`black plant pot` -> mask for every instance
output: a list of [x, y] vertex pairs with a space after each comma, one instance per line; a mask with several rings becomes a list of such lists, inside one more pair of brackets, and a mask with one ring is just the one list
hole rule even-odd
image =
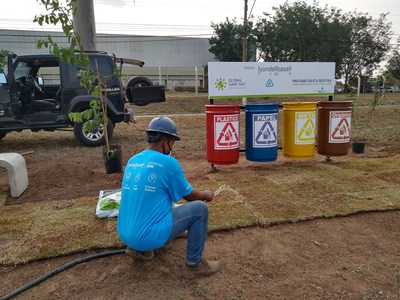
[[116, 173], [121, 173], [122, 171], [122, 151], [121, 146], [117, 145], [110, 145], [110, 152], [107, 152], [107, 150], [105, 146], [103, 148], [103, 157], [107, 174]]
[[353, 141], [352, 144], [352, 152], [355, 153], [364, 153], [365, 149], [365, 142], [357, 141]]

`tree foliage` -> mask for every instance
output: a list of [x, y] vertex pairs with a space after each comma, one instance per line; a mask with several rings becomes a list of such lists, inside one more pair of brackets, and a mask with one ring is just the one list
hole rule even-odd
[[245, 33], [243, 25], [237, 23], [236, 19], [230, 20], [227, 18], [224, 23], [214, 24], [213, 22], [211, 26], [214, 30], [215, 36], [211, 37], [209, 40], [210, 47], [209, 51], [214, 54], [216, 59], [220, 61], [237, 62], [242, 61], [243, 38], [244, 34], [246, 34], [248, 38], [248, 51], [247, 55], [248, 59], [252, 58], [255, 54], [255, 44], [256, 40], [252, 33], [253, 31], [253, 23], [249, 21]]
[[[340, 9], [326, 6], [320, 7], [318, 1], [310, 5], [304, 1], [290, 2], [273, 8], [274, 13], [270, 15], [265, 13], [263, 17], [259, 18], [251, 32], [251, 36], [255, 39], [260, 61], [271, 61], [336, 62], [336, 78], [345, 77], [345, 86], [358, 75], [367, 76], [376, 68], [390, 48], [389, 40], [391, 24], [386, 21], [386, 14], [382, 14], [377, 20], [365, 14], [357, 12], [345, 13]], [[227, 61], [240, 61], [242, 47], [240, 38], [243, 26], [227, 19], [224, 23], [212, 24], [216, 35], [210, 39], [210, 52], [214, 53], [217, 59]]]
[[275, 15], [271, 16], [266, 14], [258, 20], [256, 27], [258, 45], [261, 57], [266, 61], [332, 61], [332, 57], [337, 57], [346, 50], [342, 45], [344, 43], [338, 43], [342, 38], [344, 29], [340, 25], [341, 10], [333, 9], [329, 10], [327, 7], [321, 8], [315, 3], [311, 6], [304, 2], [296, 2], [292, 4], [286, 3], [278, 7], [274, 7]]
[[[397, 49], [396, 49], [388, 61], [386, 67], [388, 71], [395, 79], [400, 80], [400, 51]], [[399, 37], [398, 44], [400, 43], [400, 39]]]
[[[77, 65], [79, 69], [78, 74], [80, 85], [86, 89], [93, 97], [89, 104], [91, 107], [83, 111], [75, 112], [70, 112], [68, 115], [71, 121], [81, 123], [88, 119], [83, 125], [85, 130], [89, 132], [93, 132], [100, 126], [107, 129], [107, 111], [106, 78], [103, 78], [95, 65], [96, 69], [92, 69], [89, 58], [81, 42], [79, 33], [74, 29], [73, 17], [77, 13], [76, 4], [77, 0], [67, 0], [63, 1], [57, 0], [37, 0], [38, 3], [45, 6], [47, 14], [35, 16], [34, 21], [41, 26], [45, 23], [55, 25], [61, 25], [63, 31], [68, 41], [69, 48], [60, 47], [49, 34], [47, 40], [41, 40], [37, 41], [38, 48], [47, 47], [52, 54], [63, 62], [70, 63]], [[107, 151], [107, 155], [115, 155], [110, 148], [107, 134], [107, 130], [104, 130]]]
[[7, 64], [7, 56], [9, 52], [9, 51], [1, 49], [0, 52], [0, 72], [4, 72], [4, 69]]
[[72, 63], [81, 66], [79, 77], [81, 86], [90, 91], [96, 78], [96, 74], [90, 69], [90, 64], [89, 59], [85, 52], [78, 33], [74, 30], [73, 17], [76, 13], [76, 2], [79, 0], [66, 0], [64, 5], [61, 4], [59, 0], [37, 0], [37, 2], [45, 7], [48, 14], [36, 15], [33, 21], [37, 23], [41, 26], [44, 24], [51, 24], [55, 26], [60, 25], [68, 42], [69, 47], [60, 47], [49, 34], [46, 40], [37, 40], [37, 48], [47, 47], [51, 53], [62, 61], [68, 63]]
[[349, 34], [350, 50], [345, 55], [343, 62], [343, 74], [346, 84], [355, 79], [357, 75], [369, 76], [375, 70], [385, 57], [386, 53], [390, 50], [390, 43], [391, 25], [386, 20], [387, 14], [381, 14], [378, 19], [374, 19], [366, 13], [353, 12], [345, 14], [345, 24], [350, 30]]

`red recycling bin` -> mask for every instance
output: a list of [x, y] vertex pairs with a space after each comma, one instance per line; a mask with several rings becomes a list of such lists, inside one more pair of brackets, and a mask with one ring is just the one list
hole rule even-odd
[[239, 133], [240, 117], [240, 105], [206, 105], [207, 146], [207, 159], [210, 164], [233, 164], [238, 163], [239, 159], [240, 137]]

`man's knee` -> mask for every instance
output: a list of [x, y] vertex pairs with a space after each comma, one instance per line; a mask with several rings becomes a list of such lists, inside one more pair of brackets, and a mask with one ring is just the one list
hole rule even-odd
[[208, 206], [204, 201], [199, 200], [191, 202], [193, 205], [194, 207], [192, 208], [200, 213], [200, 214], [208, 216]]

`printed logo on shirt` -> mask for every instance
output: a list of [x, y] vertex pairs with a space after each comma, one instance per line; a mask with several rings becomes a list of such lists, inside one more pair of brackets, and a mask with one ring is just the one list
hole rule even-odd
[[141, 177], [141, 175], [142, 174], [138, 173], [137, 174], [135, 177], [135, 182], [139, 182]]
[[148, 176], [148, 180], [149, 182], [154, 184], [156, 181], [157, 177], [156, 173], [152, 173]]
[[157, 162], [148, 162], [146, 167], [148, 168], [152, 168], [157, 167], [163, 168], [164, 165]]
[[145, 185], [145, 191], [150, 192], [156, 192], [156, 187], [152, 186]]

